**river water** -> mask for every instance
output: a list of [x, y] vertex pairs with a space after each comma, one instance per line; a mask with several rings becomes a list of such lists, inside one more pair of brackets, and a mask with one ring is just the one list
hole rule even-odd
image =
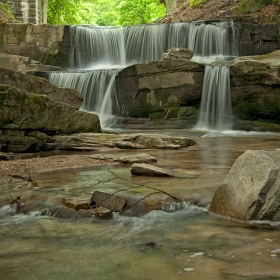
[[[37, 217], [33, 214], [27, 215], [6, 215], [7, 206], [0, 205], [0, 248], [0, 279], [96, 279], [104, 280], [133, 279], [137, 280], [154, 279], [280, 279], [280, 234], [278, 226], [249, 225], [229, 220], [206, 213], [199, 208], [189, 205], [184, 209], [176, 212], [152, 211], [144, 215], [143, 211], [137, 207], [125, 217], [115, 213], [113, 219], [108, 220], [88, 219], [61, 219], [49, 217]], [[60, 204], [62, 197], [77, 196], [89, 197], [96, 190], [114, 191], [133, 186], [135, 188], [118, 193], [139, 199], [153, 191], [144, 187], [138, 188], [132, 181], [160, 189], [198, 204], [207, 207], [216, 189], [222, 182], [236, 158], [248, 149], [273, 150], [280, 147], [280, 134], [230, 133], [226, 134], [204, 133], [177, 130], [165, 132], [174, 135], [183, 135], [190, 134], [198, 142], [195, 146], [179, 150], [144, 150], [158, 159], [157, 166], [174, 169], [186, 174], [185, 178], [156, 178], [131, 176], [129, 167], [107, 167], [43, 173], [36, 176], [38, 186], [34, 187], [27, 183], [11, 183], [10, 190], [20, 193], [23, 201], [26, 196], [35, 198], [43, 203], [37, 203], [33, 210], [41, 210], [45, 207]], [[114, 156], [144, 152], [133, 150], [104, 149], [92, 153], [101, 153]], [[158, 246], [146, 246], [150, 242], [155, 242]], [[116, 174], [118, 179], [110, 180]], [[6, 191], [2, 185], [1, 194]], [[155, 194], [155, 199], [161, 197]]]

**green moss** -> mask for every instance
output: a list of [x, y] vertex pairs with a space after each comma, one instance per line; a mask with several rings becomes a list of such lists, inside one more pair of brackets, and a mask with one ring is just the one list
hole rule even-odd
[[157, 112], [149, 114], [149, 118], [150, 120], [161, 119], [163, 118], [165, 114], [163, 113], [165, 112], [159, 111], [161, 112]]
[[240, 130], [253, 131], [267, 131], [276, 132], [280, 132], [280, 125], [274, 123], [270, 123], [259, 121], [238, 120], [237, 120], [235, 124], [234, 129]]
[[171, 107], [167, 109], [166, 110], [166, 118], [177, 118], [178, 116], [179, 111], [180, 113], [180, 107], [178, 106], [176, 107]]
[[190, 0], [190, 7], [192, 7], [202, 5], [206, 3], [208, 1], [206, 0]]

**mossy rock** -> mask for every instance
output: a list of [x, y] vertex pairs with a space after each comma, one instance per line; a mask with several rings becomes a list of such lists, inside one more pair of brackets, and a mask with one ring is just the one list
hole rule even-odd
[[180, 111], [181, 110], [180, 107], [171, 107], [167, 109], [166, 110], [166, 114], [165, 118], [177, 118], [178, 116], [178, 114]]
[[253, 131], [257, 131], [268, 132], [266, 131], [275, 132], [280, 132], [280, 126], [279, 124], [263, 122], [264, 121], [256, 121], [242, 120], [239, 120], [235, 121], [234, 129], [237, 130]]

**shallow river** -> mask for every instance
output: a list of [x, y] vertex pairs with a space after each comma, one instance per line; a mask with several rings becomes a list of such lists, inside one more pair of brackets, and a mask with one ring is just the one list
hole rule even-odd
[[[6, 216], [6, 206], [0, 205], [0, 243], [0, 279], [82, 279], [111, 280], [126, 279], [130, 280], [173, 279], [280, 279], [280, 232], [278, 227], [264, 227], [239, 223], [208, 214], [190, 205], [182, 210], [170, 213], [158, 210], [144, 215], [137, 207], [131, 212], [134, 216], [121, 216], [117, 213], [112, 220], [85, 219], [81, 220], [71, 220], [29, 215]], [[133, 182], [161, 189], [173, 195], [182, 197], [199, 205], [207, 207], [216, 189], [222, 182], [236, 158], [248, 149], [273, 150], [280, 147], [280, 134], [233, 134], [221, 135], [209, 134], [205, 135], [186, 131], [167, 131], [166, 133], [176, 135], [191, 135], [197, 140], [197, 145], [181, 150], [151, 150], [145, 151], [158, 158], [157, 166], [174, 169], [186, 174], [186, 178], [156, 178], [130, 176], [130, 167], [107, 167], [91, 169], [64, 171], [41, 174], [36, 177], [38, 187], [32, 187], [26, 183], [15, 184], [11, 182], [11, 190], [25, 196], [34, 196], [44, 203], [36, 205], [35, 210], [60, 203], [62, 197], [77, 196], [90, 197], [94, 190], [105, 190], [112, 191], [124, 189], [120, 194], [140, 198], [151, 193], [151, 189], [137, 187]], [[105, 149], [100, 151], [90, 153], [101, 153], [116, 156], [144, 151]], [[149, 242], [155, 242], [157, 246], [145, 246]], [[2, 185], [1, 194], [5, 193], [5, 189]], [[115, 175], [120, 178], [110, 180]], [[134, 186], [129, 191], [124, 188]]]

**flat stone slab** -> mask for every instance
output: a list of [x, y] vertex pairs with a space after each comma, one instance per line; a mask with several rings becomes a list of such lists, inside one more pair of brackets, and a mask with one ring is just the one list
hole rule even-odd
[[127, 203], [127, 199], [123, 197], [107, 193], [98, 191], [95, 191], [92, 196], [90, 205], [95, 205], [104, 207], [110, 209], [110, 210], [119, 212], [123, 210], [123, 209]]
[[148, 155], [150, 154], [144, 153], [139, 153], [141, 154], [136, 154], [119, 157], [114, 160], [114, 161], [119, 162], [125, 164], [142, 163], [157, 162], [157, 159], [155, 157]]
[[167, 170], [157, 167], [143, 163], [139, 164], [140, 163], [136, 163], [132, 165], [131, 173], [134, 175], [146, 176], [165, 177], [175, 177], [172, 171]]

